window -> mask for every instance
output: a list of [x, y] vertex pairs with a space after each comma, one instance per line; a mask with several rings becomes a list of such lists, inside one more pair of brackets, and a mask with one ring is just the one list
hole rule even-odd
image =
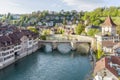
[[29, 44], [32, 44], [32, 42], [29, 42]]
[[16, 50], [17, 50], [17, 48], [13, 49]]
[[0, 56], [3, 56], [1, 54], [0, 52]]
[[21, 47], [18, 47], [19, 50]]
[[0, 58], [0, 62], [3, 62], [3, 60], [4, 59]]
[[13, 51], [13, 50], [9, 52], [11, 53], [15, 52]]
[[6, 57], [5, 56], [4, 60], [7, 60], [15, 56], [13, 55], [11, 55]]
[[9, 52], [5, 52], [7, 53], [2, 53], [2, 56], [5, 56], [9, 54]]

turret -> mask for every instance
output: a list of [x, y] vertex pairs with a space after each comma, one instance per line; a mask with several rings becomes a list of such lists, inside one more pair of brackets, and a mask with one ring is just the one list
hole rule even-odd
[[108, 16], [105, 21], [102, 25], [102, 35], [109, 35], [113, 36], [116, 35], [116, 25], [112, 20], [110, 16]]

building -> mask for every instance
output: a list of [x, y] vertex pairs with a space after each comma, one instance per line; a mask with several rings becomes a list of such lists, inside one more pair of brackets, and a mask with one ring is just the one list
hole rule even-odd
[[101, 31], [101, 27], [92, 25], [89, 25], [91, 26], [87, 26], [85, 29], [85, 32], [87, 32], [91, 29], [99, 29], [97, 30]]
[[114, 50], [113, 48], [117, 43], [118, 42], [108, 41], [102, 41], [102, 47], [103, 51], [107, 54], [114, 55], [116, 54], [113, 54]]
[[[96, 79], [94, 80], [119, 80], [120, 74], [120, 57], [116, 56], [110, 56], [112, 57], [107, 57], [103, 58], [96, 62], [96, 64], [94, 70], [94, 74]], [[102, 78], [103, 79], [98, 79], [98, 78]]]
[[18, 14], [14, 14], [13, 16], [12, 14], [13, 19], [20, 19], [20, 16], [22, 16]]
[[54, 26], [54, 25], [53, 21], [49, 21], [51, 22], [47, 22], [44, 24], [48, 27], [50, 27]]
[[108, 16], [104, 22], [101, 26], [102, 26], [102, 30], [101, 34], [99, 34], [95, 35], [97, 42], [97, 49], [99, 45], [100, 47], [101, 45], [102, 50], [106, 53], [113, 53], [113, 49], [114, 45], [115, 45], [120, 41], [120, 37], [117, 33], [116, 35], [116, 25], [112, 20], [110, 16]]
[[115, 36], [116, 34], [116, 25], [112, 20], [110, 16], [108, 16], [104, 22], [101, 26], [102, 26], [102, 35], [108, 35]]
[[14, 51], [14, 43], [13, 43], [11, 38], [9, 36], [5, 35], [6, 36], [0, 36], [0, 66], [6, 66], [14, 62], [15, 58]]
[[8, 33], [5, 34], [4, 32], [3, 35], [0, 36], [0, 69], [1, 69], [11, 64], [17, 60], [36, 51], [38, 48], [38, 36], [37, 34], [32, 32], [28, 30], [18, 30], [14, 31], [8, 34]]
[[120, 56], [120, 42], [118, 43], [115, 45], [114, 45], [113, 49], [113, 53], [118, 56]]

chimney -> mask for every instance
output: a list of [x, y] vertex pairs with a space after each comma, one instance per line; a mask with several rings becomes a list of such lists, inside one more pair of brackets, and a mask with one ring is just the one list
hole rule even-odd
[[109, 63], [110, 67], [114, 67], [113, 66], [112, 62]]

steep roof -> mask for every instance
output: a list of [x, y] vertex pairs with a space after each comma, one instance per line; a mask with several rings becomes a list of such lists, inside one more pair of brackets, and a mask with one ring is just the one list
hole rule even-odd
[[113, 48], [113, 46], [117, 44], [118, 43], [116, 43], [112, 41], [102, 41], [102, 46], [105, 47]]
[[94, 69], [94, 74], [95, 74], [101, 70], [105, 68], [105, 62], [106, 64], [105, 60], [106, 62], [106, 58], [102, 58], [101, 60], [97, 61]]
[[0, 47], [4, 47], [8, 46], [13, 45], [12, 40], [9, 36], [0, 36]]
[[105, 57], [98, 61], [96, 63], [94, 70], [94, 74], [95, 74], [100, 71], [104, 69], [108, 69], [111, 73], [117, 77], [119, 76], [115, 68], [116, 67], [111, 67], [110, 64], [111, 61], [113, 64], [117, 64], [120, 65], [120, 57], [116, 56], [111, 56], [111, 58]]
[[110, 16], [108, 16], [102, 25], [102, 27], [115, 27], [116, 25], [112, 20]]

